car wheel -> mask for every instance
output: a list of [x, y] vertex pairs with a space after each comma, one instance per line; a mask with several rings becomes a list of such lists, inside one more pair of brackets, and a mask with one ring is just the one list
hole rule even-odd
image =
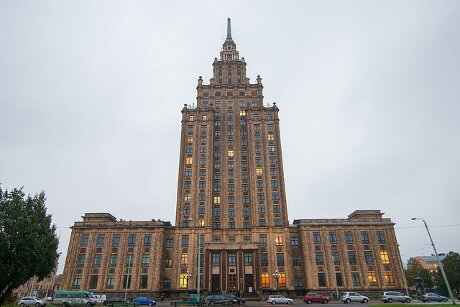
[[292, 304], [292, 302], [293, 301], [289, 300], [287, 302], [288, 305]]
[[322, 303], [325, 304], [329, 303], [328, 302], [328, 300], [324, 299]]
[[65, 301], [63, 304], [63, 307], [67, 307], [68, 305]]
[[311, 304], [313, 302], [311, 300], [307, 300], [306, 302], [307, 304]]
[[210, 302], [210, 305], [213, 306], [214, 306], [215, 302]]
[[412, 302], [411, 301], [410, 298], [406, 298], [405, 302], [408, 303]]
[[368, 303], [368, 299], [363, 299], [362, 303]]
[[445, 298], [441, 301], [446, 302], [448, 301], [447, 298]]
[[272, 305], [276, 304], [276, 301], [272, 301], [271, 303]]
[[428, 298], [427, 297], [426, 302], [430, 302], [430, 299]]
[[150, 302], [147, 304], [150, 306], [152, 306], [152, 303]]
[[345, 301], [346, 305], [347, 304], [351, 303], [351, 299], [349, 298], [348, 297]]
[[393, 301], [390, 297], [388, 300], [388, 303], [392, 303]]

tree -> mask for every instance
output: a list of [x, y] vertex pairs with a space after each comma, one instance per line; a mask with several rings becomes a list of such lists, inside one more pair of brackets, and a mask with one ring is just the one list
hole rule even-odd
[[0, 305], [2, 305], [5, 299], [11, 295], [12, 290], [28, 281], [31, 277], [36, 276], [41, 280], [52, 272], [55, 266], [58, 256], [57, 250], [58, 246], [58, 240], [56, 234], [56, 227], [51, 220], [51, 215], [46, 214], [45, 200], [46, 200], [44, 192], [26, 197], [22, 189], [14, 189], [10, 192], [7, 190], [3, 191], [0, 186]]
[[414, 278], [418, 277], [422, 279], [423, 281], [424, 288], [432, 288], [433, 286], [433, 280], [432, 275], [431, 275], [429, 270], [424, 268], [418, 260], [414, 258], [410, 258], [407, 263], [407, 269], [405, 270], [405, 274], [407, 282], [410, 286], [414, 284]]
[[[442, 262], [447, 279], [452, 290], [456, 290], [457, 294], [460, 289], [460, 254], [452, 251], [442, 260]], [[436, 276], [436, 284], [439, 289], [446, 295], [448, 294], [447, 287], [446, 285], [440, 269], [438, 269]]]

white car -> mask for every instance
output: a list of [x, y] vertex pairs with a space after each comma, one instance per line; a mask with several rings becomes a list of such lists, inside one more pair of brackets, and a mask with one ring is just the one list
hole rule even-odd
[[292, 304], [293, 302], [293, 300], [282, 295], [270, 295], [267, 301], [268, 303], [275, 304]]
[[35, 307], [45, 306], [46, 304], [43, 300], [39, 299], [34, 296], [31, 296], [27, 297], [23, 297], [20, 301], [19, 299], [18, 305], [22, 307], [27, 306], [37, 306]]
[[360, 295], [359, 293], [355, 292], [344, 292], [342, 296], [342, 300], [343, 302], [349, 304], [347, 303], [356, 302], [367, 303], [369, 302], [369, 298], [366, 296]]

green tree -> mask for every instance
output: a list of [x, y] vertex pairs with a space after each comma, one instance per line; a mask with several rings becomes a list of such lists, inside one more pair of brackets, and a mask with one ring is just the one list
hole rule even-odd
[[[456, 252], [451, 251], [442, 261], [442, 262], [447, 279], [452, 290], [454, 290], [458, 293], [460, 289], [460, 254]], [[447, 287], [444, 280], [440, 269], [438, 269], [435, 280], [437, 286], [443, 294], [448, 295]]]
[[0, 305], [2, 305], [5, 299], [11, 295], [12, 290], [23, 284], [33, 276], [37, 276], [40, 280], [49, 275], [55, 266], [58, 256], [57, 250], [58, 244], [58, 240], [56, 234], [56, 227], [51, 220], [51, 215], [47, 214], [45, 204], [46, 199], [44, 192], [31, 196], [26, 197], [22, 189], [4, 190], [0, 187]]
[[423, 281], [424, 288], [432, 288], [433, 286], [433, 280], [432, 275], [431, 275], [429, 270], [424, 268], [418, 260], [414, 258], [410, 258], [407, 263], [407, 267], [405, 271], [405, 274], [408, 285], [410, 286], [414, 285], [414, 278], [418, 277], [422, 279]]

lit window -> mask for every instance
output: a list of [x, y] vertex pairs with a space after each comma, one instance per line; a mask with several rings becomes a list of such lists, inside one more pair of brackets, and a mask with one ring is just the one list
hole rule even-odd
[[392, 272], [385, 272], [384, 275], [385, 280], [388, 286], [394, 286], [395, 284]]
[[220, 196], [214, 196], [214, 200], [213, 203], [216, 204], [220, 204]]
[[186, 274], [180, 274], [180, 283], [179, 287], [184, 289], [187, 288], [188, 288], [188, 277], [190, 277]]
[[193, 141], [193, 137], [191, 136], [187, 136], [187, 141], [188, 143], [192, 143]]
[[201, 220], [198, 220], [198, 225], [201, 227], [205, 226], [205, 221], [203, 219], [199, 219]]
[[380, 253], [382, 264], [388, 264], [390, 263], [389, 258], [388, 252], [386, 251], [381, 251]]
[[202, 118], [203, 121], [206, 121], [207, 118], [206, 115], [203, 115]]
[[274, 135], [273, 134], [269, 134], [268, 136], [268, 140], [270, 141], [274, 141]]
[[189, 116], [189, 121], [193, 121], [194, 120], [194, 116], [192, 115]]
[[369, 272], [368, 275], [368, 279], [371, 286], [377, 286], [377, 280], [376, 273], [374, 272]]
[[283, 244], [283, 238], [282, 234], [276, 234], [275, 237], [275, 242], [276, 246], [282, 246]]
[[261, 287], [266, 288], [270, 287], [270, 281], [269, 274], [267, 273], [263, 273], [261, 276]]
[[246, 114], [245, 110], [240, 110], [240, 116], [246, 116]]
[[286, 287], [286, 274], [284, 273], [280, 273], [278, 279], [278, 286], [281, 287]]
[[181, 256], [181, 265], [187, 265], [188, 263], [188, 254], [183, 253]]
[[235, 151], [232, 150], [228, 151], [228, 157], [234, 157], [234, 152]]
[[193, 158], [191, 157], [187, 157], [186, 159], [186, 163], [187, 165], [191, 165], [192, 164]]

